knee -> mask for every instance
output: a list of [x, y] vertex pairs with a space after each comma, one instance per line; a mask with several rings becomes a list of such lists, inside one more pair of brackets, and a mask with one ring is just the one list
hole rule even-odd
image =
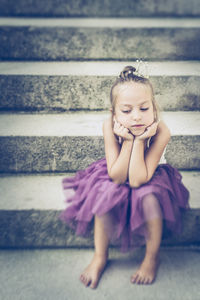
[[143, 199], [142, 205], [144, 214], [147, 214], [148, 216], [154, 214], [152, 215], [156, 215], [160, 216], [161, 214], [161, 210], [158, 198], [153, 194], [148, 194], [150, 195], [146, 195]]

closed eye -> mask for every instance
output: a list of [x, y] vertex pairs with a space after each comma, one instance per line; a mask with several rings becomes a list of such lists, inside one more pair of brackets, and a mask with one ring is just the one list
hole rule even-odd
[[126, 113], [130, 113], [132, 111], [130, 110], [124, 110], [121, 112]]
[[142, 111], [146, 111], [150, 108], [143, 108], [139, 109]]

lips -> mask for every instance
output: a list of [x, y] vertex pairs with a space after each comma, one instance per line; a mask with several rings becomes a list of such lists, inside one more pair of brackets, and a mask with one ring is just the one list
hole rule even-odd
[[139, 125], [134, 125], [130, 127], [136, 128], [140, 128], [145, 126], [142, 124], [137, 124]]

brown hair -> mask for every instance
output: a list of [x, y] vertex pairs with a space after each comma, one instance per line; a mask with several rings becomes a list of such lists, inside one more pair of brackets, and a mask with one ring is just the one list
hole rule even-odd
[[159, 109], [154, 97], [154, 92], [153, 87], [149, 79], [138, 74], [135, 67], [131, 66], [126, 66], [121, 72], [119, 76], [114, 83], [111, 89], [110, 94], [110, 98], [112, 109], [113, 114], [115, 110], [116, 96], [115, 94], [114, 96], [114, 88], [115, 90], [116, 86], [121, 85], [125, 83], [131, 82], [135, 82], [147, 85], [150, 87], [152, 94], [152, 102], [155, 116], [154, 118], [156, 122], [158, 119], [158, 117]]

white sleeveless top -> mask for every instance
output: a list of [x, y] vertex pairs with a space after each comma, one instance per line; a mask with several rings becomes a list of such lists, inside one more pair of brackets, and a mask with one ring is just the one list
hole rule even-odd
[[165, 148], [163, 153], [160, 159], [159, 164], [166, 164], [167, 162], [165, 156], [166, 148]]
[[[165, 158], [166, 146], [162, 154], [162, 155], [158, 164], [163, 164], [167, 163]], [[150, 137], [147, 142], [147, 148], [151, 147], [150, 146], [151, 137]]]

